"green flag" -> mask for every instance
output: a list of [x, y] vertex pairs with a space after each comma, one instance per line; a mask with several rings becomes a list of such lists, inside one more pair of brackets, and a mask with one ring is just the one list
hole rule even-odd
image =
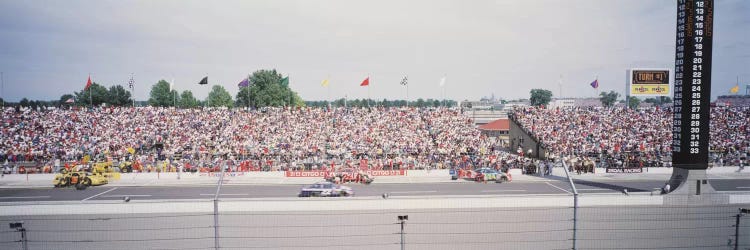
[[284, 87], [288, 87], [289, 83], [289, 77], [285, 77], [281, 79], [281, 85]]

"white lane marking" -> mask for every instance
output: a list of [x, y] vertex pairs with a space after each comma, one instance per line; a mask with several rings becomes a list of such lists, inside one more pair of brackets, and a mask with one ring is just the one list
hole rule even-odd
[[571, 194], [573, 193], [565, 189], [559, 187], [548, 182], [545, 182], [546, 184], [551, 186], [555, 188], [563, 191], [569, 194]]
[[20, 196], [18, 197], [0, 197], [0, 199], [29, 199], [46, 198], [50, 198], [50, 196]]
[[482, 190], [481, 192], [485, 193], [494, 192], [524, 192], [528, 190]]
[[393, 191], [388, 193], [395, 194], [404, 194], [421, 193], [434, 193], [438, 191]]
[[101, 197], [106, 197], [110, 198], [115, 197], [150, 197], [153, 195], [105, 195]]
[[113, 191], [117, 189], [119, 187], [115, 187], [113, 188], [108, 190], [95, 195], [82, 200], [82, 201], [86, 201], [90, 199], [94, 198], [107, 193]]
[[591, 189], [576, 189], [579, 191], [592, 191], [607, 190], [612, 190], [610, 189], [598, 188], [595, 188]]
[[[218, 194], [221, 196], [246, 196], [251, 194]], [[213, 196], [216, 194], [199, 194], [202, 196]]]
[[750, 187], [735, 187], [738, 189], [750, 189]]

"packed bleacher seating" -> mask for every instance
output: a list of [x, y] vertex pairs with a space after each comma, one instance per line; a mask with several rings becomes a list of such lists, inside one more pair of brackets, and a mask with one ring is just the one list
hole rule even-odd
[[[510, 116], [547, 149], [554, 155], [596, 156], [614, 164], [625, 164], [629, 161], [658, 165], [671, 157], [672, 113], [670, 109], [652, 107], [635, 109], [594, 107], [590, 108], [560, 108], [548, 109], [528, 107], [515, 109]], [[722, 161], [722, 165], [738, 165], [741, 158], [747, 155], [750, 136], [750, 107], [714, 107], [711, 111], [711, 129], [710, 150], [715, 161]]]
[[492, 162], [515, 162], [520, 157], [502, 153], [501, 141], [481, 135], [471, 120], [458, 109], [442, 108], [332, 108], [303, 108], [299, 109], [267, 108], [256, 110], [230, 109], [180, 109], [147, 107], [129, 108], [108, 108], [35, 111], [25, 109], [19, 110], [8, 108], [3, 111], [2, 132], [0, 139], [0, 162], [49, 162], [57, 159], [64, 162], [77, 161], [88, 155], [94, 159], [134, 160], [154, 163], [165, 160], [182, 160], [201, 165], [211, 164], [219, 158], [240, 161], [249, 169], [266, 169], [313, 168], [339, 165], [358, 166], [364, 159], [368, 168], [411, 168], [489, 165], [492, 157]]

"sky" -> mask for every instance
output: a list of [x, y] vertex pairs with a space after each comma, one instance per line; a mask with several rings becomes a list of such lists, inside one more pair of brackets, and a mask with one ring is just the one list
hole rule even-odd
[[[505, 99], [528, 98], [531, 88], [549, 89], [557, 97], [594, 97], [601, 91], [616, 91], [624, 94], [627, 68], [667, 68], [674, 71], [676, 0], [578, 0], [456, 1], [428, 0], [407, 1], [389, 0], [367, 1], [340, 0], [298, 1], [190, 1], [90, 1], [0, 0], [0, 70], [3, 74], [2, 98], [15, 102], [25, 97], [34, 100], [57, 100], [62, 95], [82, 90], [90, 73], [92, 80], [105, 86], [127, 85], [130, 74], [134, 75], [136, 100], [147, 100], [151, 86], [161, 79], [175, 82], [177, 91], [191, 90], [198, 99], [205, 99], [211, 87], [196, 84], [206, 75], [210, 84], [223, 85], [234, 97], [238, 90], [237, 83], [256, 70], [273, 69], [290, 78], [290, 86], [305, 100], [331, 100], [341, 98], [406, 99], [408, 90], [409, 99], [446, 97], [455, 100], [474, 100], [491, 95]], [[716, 0], [713, 49], [712, 98], [729, 92], [739, 76], [742, 94], [750, 78], [750, 0]], [[369, 76], [371, 87], [360, 87], [359, 83]], [[601, 86], [597, 91], [588, 85], [596, 78]], [[319, 85], [323, 79], [330, 79], [328, 89]], [[408, 87], [398, 84], [406, 75]], [[447, 77], [444, 87], [439, 86], [441, 77]]]

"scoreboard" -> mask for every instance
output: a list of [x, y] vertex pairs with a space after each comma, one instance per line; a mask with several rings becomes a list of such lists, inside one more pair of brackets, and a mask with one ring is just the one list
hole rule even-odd
[[677, 0], [677, 25], [674, 82], [673, 137], [672, 149], [673, 153], [673, 163], [675, 167], [685, 169], [707, 169], [708, 163], [711, 81], [712, 47], [714, 11], [714, 0]]
[[670, 71], [667, 69], [631, 69], [629, 76], [630, 79], [629, 84], [629, 94], [632, 96], [670, 96]]

